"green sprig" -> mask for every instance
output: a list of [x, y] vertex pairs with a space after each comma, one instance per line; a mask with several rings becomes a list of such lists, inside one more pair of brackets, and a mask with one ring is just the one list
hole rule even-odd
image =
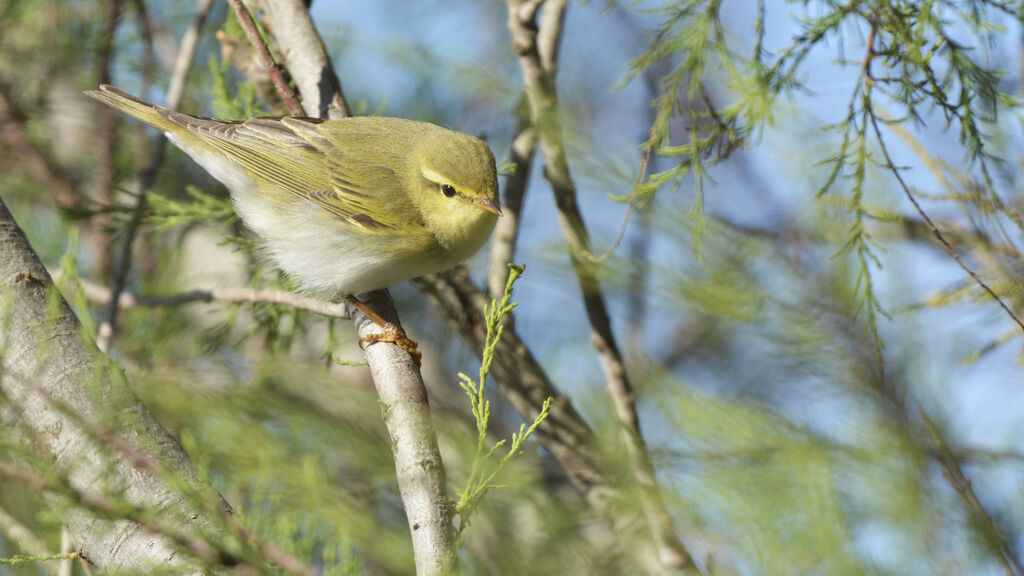
[[490, 404], [485, 395], [486, 384], [497, 346], [503, 332], [502, 320], [516, 308], [517, 304], [510, 302], [513, 285], [525, 270], [525, 266], [519, 266], [509, 263], [510, 273], [501, 302], [494, 299], [484, 307], [486, 334], [478, 380], [479, 384], [464, 373], [459, 372], [460, 384], [470, 400], [472, 413], [476, 422], [478, 434], [476, 455], [465, 488], [459, 492], [459, 499], [454, 509], [460, 520], [458, 530], [460, 534], [469, 523], [469, 519], [489, 490], [500, 486], [493, 482], [506, 466], [523, 454], [522, 447], [524, 443], [547, 417], [552, 399], [547, 397], [538, 414], [528, 428], [525, 423], [521, 424], [518, 432], [513, 433], [506, 453], [491, 469], [485, 469], [485, 465], [494, 454], [507, 443], [507, 439], [502, 439], [488, 449], [486, 445], [490, 410]]

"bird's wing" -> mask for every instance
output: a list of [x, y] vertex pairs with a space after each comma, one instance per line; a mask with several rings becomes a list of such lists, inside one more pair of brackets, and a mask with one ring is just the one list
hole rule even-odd
[[392, 168], [382, 163], [369, 161], [358, 147], [340, 147], [336, 140], [325, 137], [319, 129], [323, 121], [318, 119], [289, 117], [281, 119], [257, 118], [242, 122], [223, 122], [198, 118], [188, 123], [187, 128], [207, 144], [240, 165], [246, 172], [316, 205], [347, 223], [371, 231], [384, 231], [408, 224], [400, 210], [394, 210], [394, 202], [402, 197], [402, 183]]

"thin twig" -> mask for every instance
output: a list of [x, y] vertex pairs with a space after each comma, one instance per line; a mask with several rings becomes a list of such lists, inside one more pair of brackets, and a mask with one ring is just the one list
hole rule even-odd
[[255, 48], [279, 94], [292, 115], [297, 116], [303, 116], [303, 109], [284, 76], [283, 68], [275, 61], [261, 35], [252, 16], [240, 0], [228, 0], [236, 15], [239, 22], [251, 44]]
[[938, 452], [937, 458], [942, 467], [947, 479], [960, 497], [977, 524], [980, 525], [983, 535], [998, 553], [999, 559], [1007, 576], [1021, 576], [1024, 572], [1007, 542], [1000, 533], [995, 523], [977, 498], [970, 481], [964, 474], [955, 454], [945, 443], [937, 428], [919, 404], [918, 411], [930, 434]]
[[[211, 289], [197, 289], [169, 295], [145, 295], [122, 292], [119, 297], [118, 305], [122, 310], [138, 307], [171, 307], [194, 303], [209, 303], [213, 302], [234, 303], [268, 303], [285, 305], [297, 309], [305, 310], [329, 317], [346, 319], [350, 317], [345, 305], [307, 297], [291, 292], [269, 289], [229, 288], [215, 288]], [[79, 278], [78, 282], [87, 301], [92, 302], [108, 302], [110, 297], [109, 289], [96, 283]], [[61, 283], [62, 277], [60, 271], [50, 271], [56, 282]]]
[[[868, 114], [887, 167], [897, 180], [903, 191], [929, 229], [945, 250], [955, 261], [985, 292], [989, 294], [1020, 328], [1024, 333], [1024, 324], [998, 294], [965, 263], [924, 210], [903, 178], [901, 172], [894, 163], [882, 136], [874, 110], [869, 109]], [[868, 50], [865, 62], [867, 89], [869, 93], [874, 80], [871, 70], [871, 63], [875, 55], [873, 48], [875, 30], [872, 26], [868, 40]]]
[[963, 261], [947, 239], [923, 209], [904, 180], [898, 168], [893, 164], [886, 146], [883, 141], [875, 114], [871, 112], [869, 116], [875, 133], [886, 161], [886, 165], [894, 175], [904, 192], [928, 228], [944, 249], [965, 272], [987, 293], [991, 296], [1021, 330], [1024, 331], [1024, 324], [999, 295], [983, 280], [978, 276], [972, 268]]
[[[115, 338], [119, 307], [118, 303], [127, 281], [128, 272], [131, 266], [133, 244], [136, 232], [141, 223], [146, 206], [146, 191], [150, 189], [155, 182], [158, 171], [163, 162], [166, 145], [166, 137], [161, 133], [157, 138], [148, 163], [139, 176], [138, 191], [136, 202], [117, 253], [111, 282], [110, 297], [104, 319], [100, 326], [96, 340], [97, 345], [105, 354], [110, 352]], [[212, 0], [199, 0], [195, 17], [183, 36], [182, 42], [173, 68], [174, 74], [169, 81], [167, 107], [174, 109], [178, 108], [183, 94], [185, 81], [198, 43], [199, 31], [202, 27], [212, 5]]]
[[[115, 166], [119, 124], [117, 110], [104, 106], [99, 112], [98, 133], [98, 157], [96, 161], [97, 167], [92, 184], [96, 200], [102, 205], [107, 206], [112, 205], [115, 179]], [[111, 72], [117, 27], [121, 20], [122, 0], [112, 0], [106, 4], [104, 30], [96, 60], [97, 78], [100, 84], [112, 84]], [[100, 213], [88, 223], [92, 233], [87, 236], [92, 242], [98, 256], [98, 267], [105, 277], [112, 272], [110, 260], [111, 249], [116, 239], [109, 233], [111, 222], [111, 213]]]
[[[1008, 576], [1021, 576], [1024, 572], [990, 516], [977, 498], [969, 481], [964, 474], [959, 463], [946, 445], [934, 424], [919, 404], [918, 412], [928, 429], [940, 453], [939, 461], [950, 483], [960, 496], [969, 512], [982, 527], [983, 535], [997, 551], [999, 560]], [[902, 189], [930, 230], [946, 251], [975, 282], [991, 295], [1020, 328], [1024, 331], [1024, 325], [996, 293], [966, 265], [923, 209], [909, 188], [892, 159], [884, 140], [873, 108], [868, 106], [867, 111], [876, 139], [885, 161], [885, 165], [896, 178]], [[876, 30], [872, 25], [867, 42], [868, 46], [864, 62], [866, 99], [870, 102], [872, 86], [875, 80], [872, 74], [871, 65], [875, 57], [874, 46]]]
[[646, 176], [649, 164], [653, 155], [654, 144], [657, 136], [656, 127], [652, 125], [648, 139], [645, 143], [638, 174], [633, 186], [627, 208], [623, 216], [618, 233], [608, 249], [599, 257], [588, 251], [587, 256], [592, 263], [602, 263], [616, 250], [621, 243], [625, 235], [631, 215], [640, 197], [640, 190]]

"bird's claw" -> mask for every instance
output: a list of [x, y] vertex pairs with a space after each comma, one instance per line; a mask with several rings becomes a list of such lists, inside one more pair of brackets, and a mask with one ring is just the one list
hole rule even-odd
[[422, 352], [419, 351], [417, 342], [408, 338], [393, 324], [388, 323], [384, 328], [384, 333], [372, 333], [360, 339], [359, 344], [360, 348], [365, 350], [365, 346], [379, 342], [387, 342], [392, 343], [405, 351], [411, 356], [417, 367], [421, 365]]

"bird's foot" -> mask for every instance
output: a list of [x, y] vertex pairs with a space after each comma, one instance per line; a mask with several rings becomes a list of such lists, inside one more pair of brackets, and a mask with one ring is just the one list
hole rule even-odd
[[406, 337], [394, 324], [388, 323], [384, 326], [384, 333], [378, 333], [370, 334], [360, 339], [359, 344], [361, 349], [365, 349], [365, 346], [380, 342], [388, 342], [396, 345], [407, 352], [411, 356], [417, 367], [419, 367], [421, 363], [422, 352], [419, 351], [417, 342]]

